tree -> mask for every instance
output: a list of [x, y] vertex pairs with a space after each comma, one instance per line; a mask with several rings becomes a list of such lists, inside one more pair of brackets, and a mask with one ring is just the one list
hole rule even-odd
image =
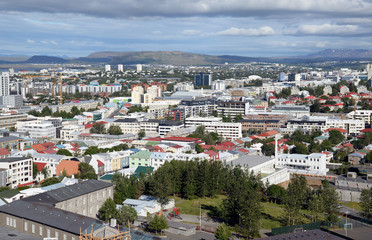
[[34, 180], [39, 172], [37, 165], [33, 162], [33, 178]]
[[362, 209], [362, 215], [368, 219], [372, 220], [372, 188], [368, 189], [363, 189], [361, 194], [360, 201], [360, 205]]
[[9, 128], [10, 133], [11, 132], [15, 132], [16, 130], [17, 129], [13, 126]]
[[159, 216], [158, 214], [154, 214], [156, 215], [152, 218], [148, 218], [151, 219], [148, 223], [147, 229], [156, 233], [157, 234], [158, 234], [169, 227], [167, 221], [166, 217], [163, 215]]
[[60, 155], [71, 156], [72, 156], [72, 154], [69, 150], [65, 149], [59, 149], [56, 154]]
[[124, 205], [117, 211], [116, 218], [119, 224], [123, 225], [128, 226], [128, 222], [133, 223], [137, 218], [137, 213], [135, 209], [133, 207]]
[[42, 186], [40, 187], [43, 187], [55, 184], [60, 182], [60, 180], [58, 178], [54, 177], [50, 178], [45, 179], [43, 182], [42, 181], [40, 185]]
[[201, 153], [205, 151], [204, 150], [201, 146], [202, 145], [196, 144], [195, 147], [195, 149], [197, 153]]
[[90, 128], [90, 133], [97, 134], [105, 134], [106, 132], [105, 125], [102, 123], [95, 123], [91, 129]]
[[318, 194], [314, 193], [309, 197], [308, 210], [310, 211], [313, 223], [319, 220], [321, 215], [323, 214], [323, 200]]
[[0, 187], [0, 192], [5, 191], [10, 189], [10, 187], [4, 186], [2, 187]]
[[100, 153], [100, 151], [97, 146], [90, 146], [84, 153], [84, 155], [93, 155], [99, 153]]
[[48, 178], [49, 172], [48, 174], [48, 170], [44, 167], [41, 171], [42, 175], [43, 173], [44, 179]]
[[264, 155], [267, 156], [271, 156], [275, 154], [275, 146], [272, 144], [270, 144], [264, 143], [261, 148]]
[[333, 130], [329, 131], [329, 140], [334, 144], [338, 144], [342, 142], [342, 140], [343, 142], [345, 138], [344, 136], [340, 131], [336, 130]]
[[111, 135], [119, 135], [123, 134], [122, 130], [121, 130], [120, 126], [116, 125], [111, 125], [109, 128], [108, 133]]
[[108, 198], [103, 204], [99, 210], [98, 214], [98, 218], [104, 221], [108, 221], [112, 218], [115, 218], [117, 215], [116, 205], [114, 201], [110, 198]]
[[98, 178], [93, 167], [88, 163], [82, 162], [80, 162], [78, 167], [79, 171], [77, 178], [86, 179], [96, 179]]
[[308, 149], [306, 145], [301, 143], [295, 143], [295, 147], [292, 149], [292, 153], [303, 154], [308, 154]]
[[139, 139], [143, 139], [146, 135], [145, 131], [146, 130], [142, 129], [138, 132], [138, 137]]
[[278, 185], [274, 185], [276, 184], [269, 186], [266, 192], [268, 197], [271, 199], [273, 199], [277, 204], [277, 201], [280, 202], [285, 198], [286, 192], [284, 188]]
[[319, 189], [318, 193], [320, 197], [323, 204], [323, 210], [326, 214], [326, 218], [328, 222], [333, 222], [337, 221], [337, 214], [338, 212], [337, 207], [339, 199], [339, 198], [336, 192], [335, 188], [331, 187], [329, 181], [325, 180], [321, 182], [323, 183]]
[[206, 129], [204, 125], [201, 125], [197, 127], [195, 131], [195, 135], [197, 135], [201, 137], [202, 136], [206, 133]]
[[215, 234], [214, 234], [216, 239], [223, 240], [228, 240], [232, 235], [230, 229], [225, 225], [227, 224], [223, 223], [221, 224], [220, 224], [218, 228], [216, 230]]

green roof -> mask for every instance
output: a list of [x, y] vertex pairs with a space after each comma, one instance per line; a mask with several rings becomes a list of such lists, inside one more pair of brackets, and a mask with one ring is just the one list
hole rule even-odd
[[74, 121], [78, 119], [74, 118], [64, 118], [61, 120], [66, 121]]
[[329, 138], [325, 136], [324, 136], [320, 136], [313, 138], [316, 139], [321, 139], [324, 140]]
[[100, 176], [100, 180], [107, 180], [112, 181], [113, 177], [113, 174], [107, 174], [103, 175], [101, 178]]
[[145, 144], [147, 146], [154, 146], [159, 144], [159, 142], [150, 141]]
[[155, 167], [147, 166], [148, 167], [144, 166], [138, 166], [136, 169], [134, 174], [132, 175], [135, 175], [138, 179], [141, 173], [144, 173], [146, 176], [148, 173], [152, 173], [154, 168]]
[[360, 152], [368, 154], [370, 151], [366, 150], [362, 149], [364, 150], [357, 151]]
[[136, 158], [145, 159], [149, 159], [152, 153], [153, 152], [145, 151], [142, 151], [138, 152], [130, 156], [130, 158]]
[[0, 192], [0, 198], [11, 198], [19, 193], [19, 190], [15, 189], [12, 189], [8, 190]]

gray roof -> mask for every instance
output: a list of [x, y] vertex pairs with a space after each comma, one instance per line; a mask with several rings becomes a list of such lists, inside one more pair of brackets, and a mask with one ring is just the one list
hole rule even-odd
[[4, 137], [0, 138], [0, 142], [5, 142], [17, 140], [21, 140], [24, 138], [21, 138], [13, 136], [8, 136], [10, 137]]
[[92, 226], [96, 229], [102, 226], [102, 222], [98, 221], [98, 220], [55, 208], [47, 205], [38, 203], [34, 203], [22, 200], [18, 200], [6, 205], [0, 206], [0, 212], [26, 219], [36, 222], [41, 223], [48, 226], [68, 232], [79, 235], [81, 227], [82, 231], [89, 228], [90, 230]]
[[56, 189], [26, 198], [24, 200], [29, 202], [40, 203], [51, 204], [51, 205], [73, 198], [92, 192], [105, 188], [112, 186], [113, 184], [97, 180], [93, 180], [91, 179], [75, 184], [61, 188]]
[[20, 161], [28, 159], [32, 160], [32, 158], [30, 157], [8, 157], [10, 158], [6, 158], [0, 159], [0, 162], [13, 162]]
[[0, 239], [4, 239], [21, 240], [40, 240], [43, 238], [34, 237], [36, 236], [31, 235], [18, 231], [15, 229], [14, 228], [0, 227]]
[[272, 158], [266, 156], [248, 155], [243, 155], [229, 163], [233, 165], [248, 166], [248, 168], [251, 168], [266, 162], [272, 160]]

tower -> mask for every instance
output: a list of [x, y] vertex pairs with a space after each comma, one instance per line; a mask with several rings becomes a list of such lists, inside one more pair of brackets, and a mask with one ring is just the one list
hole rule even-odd
[[366, 70], [367, 72], [367, 80], [371, 80], [372, 78], [372, 64], [367, 64]]
[[9, 72], [2, 72], [0, 76], [0, 96], [6, 96], [10, 95], [9, 78]]
[[124, 65], [120, 64], [118, 66], [118, 72], [123, 72], [123, 66]]
[[141, 64], [137, 64], [136, 66], [136, 70], [137, 72], [141, 72], [142, 70], [142, 65]]
[[105, 65], [105, 71], [107, 72], [111, 71], [111, 66], [109, 65]]

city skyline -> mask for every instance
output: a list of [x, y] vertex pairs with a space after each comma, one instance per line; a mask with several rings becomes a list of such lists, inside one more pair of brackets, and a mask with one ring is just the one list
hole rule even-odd
[[97, 51], [180, 51], [218, 55], [225, 54], [247, 56], [290, 56], [308, 54], [331, 48], [372, 49], [372, 33], [371, 29], [372, 17], [372, 1], [368, 0], [315, 1], [266, 0], [258, 2], [252, 1], [175, 1], [154, 1], [150, 0], [138, 1], [127, 0], [123, 1], [110, 0], [105, 2], [80, 0], [62, 2], [33, 0], [29, 1], [17, 0], [0, 3], [0, 32], [2, 36], [0, 40], [0, 54], [9, 55], [17, 54], [32, 55], [66, 55], [72, 57], [84, 56]]

